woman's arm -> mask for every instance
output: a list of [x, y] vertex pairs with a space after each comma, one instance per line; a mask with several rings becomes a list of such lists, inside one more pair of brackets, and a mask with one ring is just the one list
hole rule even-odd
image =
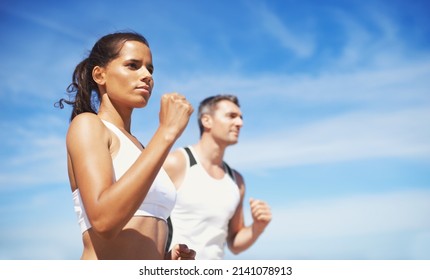
[[121, 230], [134, 214], [144, 199], [156, 176], [173, 144], [183, 131], [192, 112], [192, 107], [185, 99], [175, 94], [169, 94], [162, 97], [160, 113], [160, 125], [151, 140], [136, 161], [130, 168], [119, 180], [115, 182], [111, 156], [109, 150], [110, 139], [108, 130], [97, 116], [93, 114], [81, 114], [72, 121], [67, 136], [67, 147], [76, 185], [79, 187], [83, 203], [90, 221], [95, 232], [107, 239], [115, 237]]

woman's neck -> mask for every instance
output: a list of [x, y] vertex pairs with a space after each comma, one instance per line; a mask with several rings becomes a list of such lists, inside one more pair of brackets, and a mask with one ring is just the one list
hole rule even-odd
[[128, 109], [124, 109], [118, 108], [120, 106], [115, 106], [105, 94], [103, 97], [99, 108], [98, 115], [101, 118], [113, 124], [117, 127], [131, 133], [131, 118], [132, 110]]

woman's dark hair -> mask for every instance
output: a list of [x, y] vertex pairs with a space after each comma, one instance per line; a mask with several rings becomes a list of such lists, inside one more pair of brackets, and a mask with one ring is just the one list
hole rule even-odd
[[92, 76], [92, 71], [95, 66], [105, 67], [114, 59], [118, 57], [123, 44], [128, 41], [137, 41], [142, 43], [149, 47], [149, 44], [145, 37], [135, 32], [118, 32], [103, 36], [96, 42], [87, 58], [85, 59], [77, 65], [73, 73], [72, 82], [67, 88], [67, 92], [72, 99], [67, 100], [63, 98], [54, 104], [57, 107], [64, 108], [64, 103], [74, 106], [73, 107], [70, 120], [82, 113], [87, 112], [96, 113], [100, 102], [100, 93], [97, 85]]

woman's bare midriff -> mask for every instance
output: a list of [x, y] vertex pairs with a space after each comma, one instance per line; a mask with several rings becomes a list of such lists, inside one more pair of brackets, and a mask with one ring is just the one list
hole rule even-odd
[[168, 226], [164, 220], [152, 217], [137, 216], [132, 218], [119, 234], [113, 239], [107, 240], [100, 237], [91, 229], [83, 233], [83, 238], [84, 250], [81, 259], [132, 259], [136, 260], [143, 259], [148, 259], [157, 260], [164, 259], [165, 248], [168, 231]]

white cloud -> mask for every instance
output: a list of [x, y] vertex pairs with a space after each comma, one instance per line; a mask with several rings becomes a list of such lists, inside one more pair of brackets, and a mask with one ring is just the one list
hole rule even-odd
[[428, 218], [430, 214], [430, 190], [407, 190], [405, 191], [391, 192], [375, 194], [359, 194], [351, 196], [326, 199], [316, 199], [304, 201], [299, 201], [291, 205], [272, 207], [273, 219], [271, 223], [255, 245], [251, 249], [236, 257], [232, 257], [230, 253], [228, 258], [259, 259], [400, 259], [428, 259], [430, 255], [430, 242], [425, 239], [430, 233], [430, 222]]
[[[418, 190], [414, 191], [402, 191], [396, 192], [336, 198], [321, 200], [304, 201], [287, 207], [275, 213], [274, 234], [278, 233], [278, 237], [287, 236], [291, 238], [305, 238], [350, 237], [374, 234], [383, 234], [393, 232], [430, 230], [430, 222], [428, 218], [430, 214], [430, 191], [426, 190]], [[282, 224], [288, 220], [288, 230]]]
[[374, 7], [364, 7], [363, 12], [366, 16], [364, 17], [358, 17], [350, 12], [338, 9], [332, 10], [333, 18], [338, 26], [343, 29], [342, 34], [346, 37], [338, 57], [335, 58], [333, 62], [337, 67], [344, 68], [356, 67], [361, 65], [370, 66], [368, 65], [391, 64], [399, 59], [402, 55], [404, 40], [398, 31], [399, 27], [397, 23], [386, 13], [380, 11]]
[[0, 190], [17, 190], [17, 187], [22, 188], [35, 187], [41, 184], [45, 184], [63, 182], [67, 182], [66, 154], [65, 139], [65, 130], [67, 126], [67, 122], [60, 124], [63, 120], [47, 115], [31, 118], [30, 119], [17, 125], [12, 122], [4, 122], [0, 123], [2, 130], [6, 132], [1, 141], [5, 146], [9, 148], [8, 154], [5, 155], [0, 162]]
[[364, 101], [371, 102], [377, 100], [385, 100], [389, 103], [395, 101], [399, 101], [422, 99], [429, 101], [428, 92], [430, 84], [427, 78], [430, 73], [430, 65], [429, 61], [413, 63], [411, 62], [385, 68], [373, 69], [369, 68], [353, 72], [339, 73], [327, 73], [317, 77], [305, 76], [293, 76], [284, 78], [284, 84], [280, 79], [265, 83], [271, 85], [268, 92], [279, 96], [292, 98], [305, 101], [318, 102], [331, 102], [336, 101], [351, 102]]
[[[27, 259], [31, 260], [40, 259], [78, 259], [81, 253], [82, 248], [82, 244], [80, 232], [76, 217], [73, 208], [72, 194], [70, 189], [67, 184], [63, 185], [59, 184], [54, 187], [47, 187], [43, 183], [36, 188], [29, 191], [28, 190], [16, 189], [12, 192], [8, 192], [1, 194], [4, 199], [0, 207], [0, 217], [3, 218], [0, 227], [0, 240], [2, 240], [0, 255], [0, 259]], [[34, 182], [33, 187], [37, 185]]]
[[282, 46], [288, 49], [292, 52], [299, 57], [304, 58], [310, 57], [314, 51], [314, 43], [310, 36], [310, 32], [295, 32], [288, 28], [274, 12], [270, 11], [266, 6], [260, 5], [257, 12], [259, 21], [262, 25], [266, 32], [270, 34], [279, 41]]
[[75, 39], [86, 42], [88, 38], [81, 30], [74, 29], [70, 28], [70, 25], [64, 24], [60, 22], [56, 22], [49, 17], [45, 17], [31, 11], [29, 12], [23, 9], [2, 8], [3, 10], [9, 14], [19, 18], [19, 19], [27, 21], [32, 24], [43, 27], [48, 29], [59, 33], [67, 37]]
[[[56, 219], [55, 221], [34, 217], [38, 224], [22, 224], [11, 227], [2, 227], [2, 232], [0, 235], [3, 241], [9, 242], [8, 244], [4, 244], [0, 253], [0, 259], [18, 260], [22, 259], [27, 260], [36, 260], [41, 259], [45, 260], [56, 259], [79, 259], [82, 249], [79, 226], [75, 223], [71, 223], [69, 219]], [[73, 211], [72, 207], [69, 208]]]
[[250, 139], [242, 139], [239, 145], [232, 148], [228, 155], [229, 162], [244, 169], [280, 167], [309, 164], [335, 162], [351, 160], [387, 157], [420, 158], [427, 158], [430, 154], [430, 108], [425, 107], [394, 112], [363, 112], [351, 113], [330, 118], [305, 125], [300, 128], [290, 129], [286, 127], [280, 127], [272, 133], [267, 133], [263, 136], [255, 136]]
[[[312, 104], [363, 104], [373, 107], [378, 106], [382, 108], [394, 105], [399, 107], [411, 104], [417, 104], [430, 103], [430, 97], [428, 93], [430, 86], [430, 60], [423, 57], [423, 61], [405, 61], [390, 65], [363, 69], [347, 72], [329, 70], [319, 75], [276, 73], [253, 76], [231, 75], [201, 75], [188, 80], [169, 80], [160, 85], [161, 92], [174, 88], [183, 93], [192, 100], [197, 102], [204, 96], [211, 95], [215, 92], [226, 92], [236, 94], [243, 100], [254, 102], [273, 100], [277, 102], [306, 102]], [[279, 106], [285, 103], [273, 104], [273, 110], [282, 110]]]

